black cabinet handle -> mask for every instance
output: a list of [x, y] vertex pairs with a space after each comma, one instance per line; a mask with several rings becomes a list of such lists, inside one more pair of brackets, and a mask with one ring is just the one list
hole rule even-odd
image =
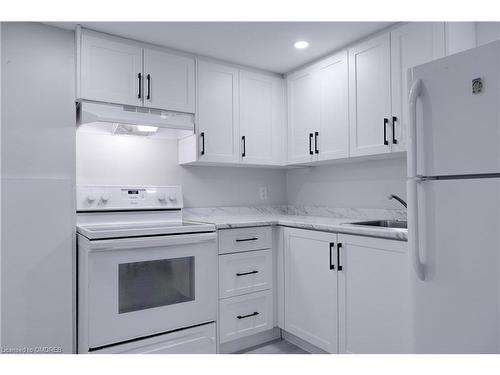
[[313, 155], [312, 144], [313, 133], [309, 133], [309, 154], [312, 155]]
[[243, 276], [252, 274], [256, 274], [260, 271], [254, 270], [252, 271], [240, 273], [236, 273], [236, 276]]
[[241, 242], [254, 241], [259, 239], [257, 237], [253, 237], [251, 238], [242, 239], [238, 239], [234, 240], [237, 242]]
[[332, 242], [330, 242], [330, 249], [329, 247], [330, 255], [329, 253], [330, 261], [330, 270], [334, 270], [335, 268], [334, 264], [333, 263], [333, 256], [332, 254], [334, 250], [334, 243]]
[[384, 145], [388, 145], [389, 143], [387, 139], [387, 129], [388, 119], [386, 118], [384, 118]]
[[142, 74], [140, 73], [138, 73], [138, 98], [140, 99], [142, 96]]
[[151, 99], [151, 75], [149, 74], [147, 74], [147, 94], [146, 99], [149, 100]]
[[246, 141], [245, 136], [240, 137], [242, 138], [243, 151], [242, 152], [242, 157], [245, 157], [246, 155]]
[[315, 135], [315, 153], [317, 154], [319, 153], [318, 144], [318, 140], [319, 132], [315, 132], [314, 137]]
[[237, 319], [242, 319], [251, 317], [259, 315], [259, 312], [253, 312], [253, 313], [246, 315], [239, 315], [238, 314]]
[[203, 155], [205, 154], [205, 133], [203, 132], [201, 132], [200, 135], [202, 143], [202, 146], [200, 154]]
[[393, 134], [392, 138], [392, 142], [393, 144], [397, 144], [398, 142], [396, 138], [395, 129], [395, 124], [397, 120], [397, 118], [398, 117], [394, 116], [392, 118], [392, 134]]
[[338, 271], [342, 271], [343, 270], [343, 266], [341, 264], [341, 251], [342, 245], [341, 243], [337, 243], [337, 257]]

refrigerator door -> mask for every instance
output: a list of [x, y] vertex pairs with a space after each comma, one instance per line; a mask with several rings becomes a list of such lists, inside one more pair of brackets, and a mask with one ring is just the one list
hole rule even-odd
[[424, 279], [420, 279], [415, 271], [411, 273], [412, 316], [415, 353], [497, 353], [499, 332], [499, 258], [498, 254], [500, 247], [500, 178], [484, 178], [477, 179], [440, 180], [417, 182], [419, 257], [423, 267]]
[[[421, 88], [418, 93], [415, 106], [410, 106], [410, 118], [416, 114], [416, 132], [412, 132], [410, 125], [408, 142], [416, 144], [416, 175], [425, 176], [460, 175], [500, 173], [500, 130], [499, 111], [500, 43], [496, 42], [416, 67], [409, 72], [409, 79], [415, 87], [416, 81], [421, 80]], [[411, 167], [408, 176], [413, 177]]]

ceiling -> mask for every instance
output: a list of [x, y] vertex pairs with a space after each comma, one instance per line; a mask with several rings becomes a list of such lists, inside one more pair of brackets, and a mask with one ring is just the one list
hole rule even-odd
[[[224, 60], [235, 63], [278, 73], [286, 73], [368, 35], [389, 26], [391, 22], [79, 22], [84, 27], [141, 41]], [[310, 44], [306, 50], [298, 50], [293, 47], [293, 42], [306, 39]], [[52, 22], [51, 25], [68, 29], [74, 29], [77, 23], [61, 22]]]

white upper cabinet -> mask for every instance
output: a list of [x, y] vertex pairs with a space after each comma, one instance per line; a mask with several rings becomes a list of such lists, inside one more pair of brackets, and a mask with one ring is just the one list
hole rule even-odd
[[240, 148], [241, 162], [247, 164], [276, 165], [284, 165], [286, 161], [286, 148], [285, 99], [283, 79], [277, 77], [240, 70], [239, 94], [240, 106], [239, 116], [240, 134]]
[[391, 53], [392, 95], [392, 115], [390, 119], [391, 132], [392, 136], [389, 141], [392, 145], [392, 151], [406, 151], [408, 99], [408, 88], [407, 73], [410, 68], [445, 56], [445, 26], [443, 22], [437, 23], [416, 22], [406, 24], [392, 31], [391, 32]]
[[182, 112], [194, 113], [195, 105], [195, 64], [194, 59], [188, 57], [176, 55], [159, 50], [149, 49], [144, 49], [144, 98], [145, 106], [153, 108], [166, 109]]
[[389, 141], [392, 135], [389, 120], [391, 113], [391, 87], [390, 64], [390, 34], [383, 34], [359, 44], [349, 49], [349, 77], [350, 121], [350, 156], [357, 156], [386, 153], [392, 151]]
[[198, 64], [197, 91], [197, 129], [199, 160], [210, 162], [235, 163], [239, 162], [239, 148], [238, 103], [239, 85], [238, 69], [217, 63], [199, 60]]
[[409, 289], [409, 263], [407, 242], [349, 235], [338, 234], [338, 240], [341, 245], [338, 257], [342, 269], [338, 273], [339, 321], [339, 352], [364, 354], [383, 353], [387, 354], [396, 353], [408, 353], [412, 352], [411, 341], [411, 326]]
[[476, 22], [445, 22], [445, 40], [446, 56], [450, 55], [466, 50], [477, 47], [476, 32]]
[[320, 116], [319, 113], [320, 104], [318, 100], [319, 94], [319, 88], [317, 84], [315, 72], [311, 67], [291, 74], [287, 77], [288, 99], [288, 164], [310, 162], [315, 160], [314, 145], [314, 129], [318, 129]]
[[195, 63], [194, 58], [167, 52], [159, 48], [150, 48], [146, 45], [131, 41], [87, 30], [83, 30], [77, 34], [79, 58], [77, 64], [77, 98], [96, 101], [153, 108], [190, 113], [194, 113], [195, 105]]
[[291, 228], [286, 228], [284, 237], [284, 329], [289, 332], [310, 343], [330, 353], [338, 352], [337, 319], [337, 283], [336, 260], [334, 254], [337, 238], [337, 234]]
[[83, 33], [81, 40], [80, 63], [80, 92], [78, 96], [83, 99], [139, 106], [142, 105], [143, 97], [142, 76], [143, 72], [142, 65], [142, 49], [136, 45], [120, 41], [114, 38]]
[[349, 128], [348, 75], [348, 60], [347, 51], [343, 51], [320, 62], [317, 66], [318, 70], [316, 76], [317, 84], [319, 88], [319, 134], [315, 133], [315, 137], [319, 137], [318, 144], [317, 151], [318, 160], [328, 160], [348, 157], [349, 153]]

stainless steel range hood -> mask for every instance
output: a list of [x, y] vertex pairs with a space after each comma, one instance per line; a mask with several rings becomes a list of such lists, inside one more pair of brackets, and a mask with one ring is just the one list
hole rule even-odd
[[[77, 125], [91, 124], [96, 125], [102, 124], [109, 126], [111, 123], [116, 130], [119, 125], [123, 128], [130, 128], [134, 127], [141, 128], [147, 128], [154, 127], [161, 129], [176, 130], [179, 137], [181, 137], [194, 133], [194, 115], [190, 114], [139, 107], [112, 104], [89, 102], [79, 102], [77, 108]], [[140, 132], [135, 133], [140, 135]]]

